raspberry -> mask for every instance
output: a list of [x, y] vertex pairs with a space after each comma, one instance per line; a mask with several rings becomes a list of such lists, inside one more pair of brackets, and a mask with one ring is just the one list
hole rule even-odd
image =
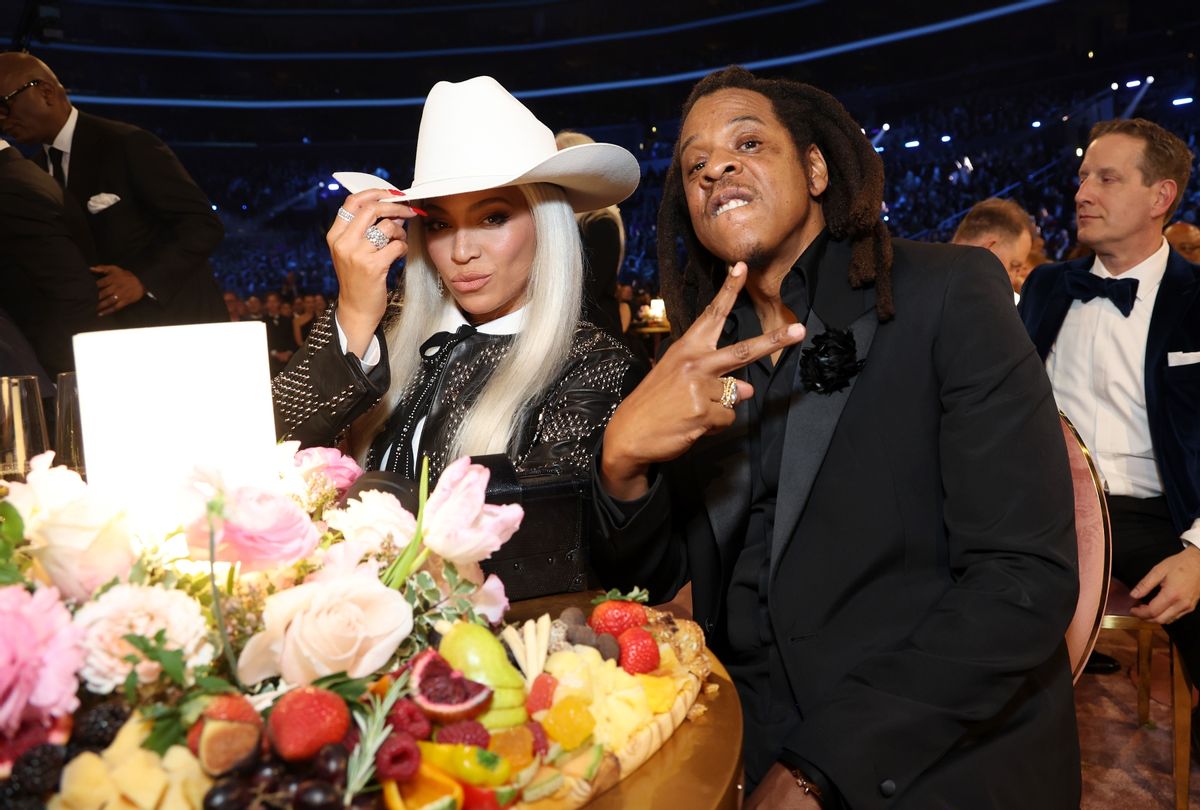
[[532, 734], [534, 742], [534, 753], [543, 757], [548, 751], [549, 742], [545, 731], [541, 724], [535, 720], [530, 720], [525, 724]]
[[452, 743], [478, 746], [482, 748], [487, 748], [490, 742], [490, 734], [482, 724], [473, 720], [466, 720], [447, 725], [438, 730], [435, 736], [437, 742], [448, 744]]
[[417, 772], [422, 758], [415, 739], [408, 732], [394, 731], [383, 742], [375, 756], [376, 770], [380, 779], [389, 779], [398, 782], [408, 782]]
[[94, 750], [102, 750], [110, 745], [118, 732], [128, 719], [130, 712], [121, 702], [106, 702], [90, 709], [76, 718], [70, 739], [71, 744], [83, 749]]
[[392, 727], [394, 731], [405, 731], [418, 740], [429, 740], [433, 726], [428, 718], [413, 701], [406, 698], [396, 701], [388, 715], [387, 721]]
[[19, 793], [39, 797], [55, 792], [58, 788], [63, 767], [65, 763], [65, 748], [59, 745], [41, 744], [26, 751], [14, 763], [10, 779], [13, 788]]

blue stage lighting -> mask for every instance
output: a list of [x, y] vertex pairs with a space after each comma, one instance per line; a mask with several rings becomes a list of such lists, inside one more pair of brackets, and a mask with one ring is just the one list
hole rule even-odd
[[1036, 129], [1041, 127], [1041, 123], [1040, 120], [1036, 120], [1032, 122], [1031, 126]]
[[1181, 106], [1192, 103], [1194, 99], [1191, 97], [1182, 97], [1175, 99], [1171, 102], [1173, 106]]
[[949, 135], [942, 135], [940, 139], [941, 143], [949, 143], [951, 140], [951, 136]]
[[327, 187], [326, 187], [328, 191], [337, 191], [340, 189], [340, 185], [337, 183], [329, 183]]
[[1125, 82], [1125, 87], [1130, 89], [1139, 87], [1141, 84], [1141, 80], [1133, 80]]
[[920, 144], [920, 140], [911, 140], [904, 143], [905, 148], [917, 148]]

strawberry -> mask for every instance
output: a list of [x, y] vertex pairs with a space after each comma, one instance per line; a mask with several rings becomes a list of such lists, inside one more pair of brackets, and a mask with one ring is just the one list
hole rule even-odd
[[648, 598], [648, 592], [637, 588], [626, 596], [615, 589], [594, 601], [596, 605], [587, 623], [597, 635], [608, 633], [616, 637], [631, 627], [640, 627], [646, 624], [647, 619], [644, 607], [640, 602], [645, 602]]
[[310, 686], [289, 691], [276, 701], [268, 720], [268, 730], [272, 745], [281, 758], [287, 761], [299, 761], [311, 758], [326, 744], [337, 743], [343, 739], [350, 725], [350, 713], [344, 699], [329, 690]]
[[554, 695], [558, 682], [554, 676], [546, 672], [542, 672], [534, 680], [530, 689], [525, 705], [527, 713], [531, 714], [544, 709], [549, 709], [552, 704]]
[[263, 722], [262, 717], [246, 697], [240, 694], [222, 694], [213, 697], [207, 702], [198, 719], [189, 730], [187, 737], [187, 744], [192, 753], [198, 755], [200, 739], [206, 720], [215, 720], [246, 723], [261, 729]]
[[657, 642], [649, 632], [640, 627], [631, 627], [623, 632], [618, 638], [620, 650], [619, 662], [621, 667], [630, 674], [648, 673], [658, 668], [660, 661], [660, 655]]

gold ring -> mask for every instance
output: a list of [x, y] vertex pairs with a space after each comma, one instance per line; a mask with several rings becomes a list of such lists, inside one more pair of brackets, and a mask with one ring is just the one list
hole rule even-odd
[[720, 404], [727, 409], [734, 409], [738, 401], [737, 380], [732, 377], [726, 376], [719, 379], [724, 385], [720, 401]]

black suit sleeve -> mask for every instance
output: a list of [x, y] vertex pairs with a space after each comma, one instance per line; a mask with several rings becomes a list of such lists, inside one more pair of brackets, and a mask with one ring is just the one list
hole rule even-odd
[[224, 230], [207, 197], [190, 176], [170, 149], [154, 135], [141, 129], [132, 129], [122, 138], [123, 156], [132, 184], [142, 206], [154, 216], [160, 225], [160, 238], [147, 241], [148, 247], [128, 261], [126, 269], [136, 274], [148, 290], [163, 303], [169, 302], [181, 288], [186, 288], [190, 274], [210, 272], [206, 261], [220, 244]]
[[[83, 254], [68, 233], [58, 188], [31, 163], [22, 160], [12, 171], [0, 178], [0, 294], [14, 318], [34, 345], [43, 365], [52, 373], [74, 369], [71, 335], [98, 328], [96, 283]], [[33, 178], [20, 176], [26, 168]]]
[[866, 657], [836, 683], [785, 741], [786, 750], [815, 764], [834, 783], [850, 807], [881, 808], [887, 804], [878, 787], [884, 774], [900, 793], [950, 750], [1002, 713], [1021, 689], [1029, 688], [1037, 670], [1065, 663], [1057, 657], [1078, 593], [1072, 485], [1056, 409], [1046, 373], [1012, 308], [1011, 294], [1001, 273], [965, 254], [946, 287], [932, 359], [940, 382], [941, 422], [938, 436], [949, 581], [939, 601], [907, 639], [898, 639], [895, 648]]

